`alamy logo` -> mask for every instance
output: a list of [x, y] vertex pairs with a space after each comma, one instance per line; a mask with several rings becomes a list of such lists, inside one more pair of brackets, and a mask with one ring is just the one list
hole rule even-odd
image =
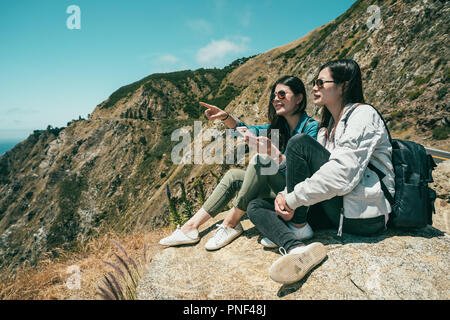
[[71, 265], [66, 269], [66, 273], [71, 274], [71, 275], [66, 282], [66, 287], [70, 290], [77, 290], [81, 289], [81, 271], [78, 265]]
[[66, 12], [68, 14], [72, 14], [67, 18], [66, 22], [66, 25], [69, 30], [77, 29], [81, 29], [81, 11], [79, 6], [75, 5], [71, 5], [67, 7]]
[[366, 23], [367, 26], [369, 30], [376, 29], [380, 29], [381, 27], [381, 13], [380, 8], [376, 5], [372, 5], [367, 8], [367, 13], [372, 13], [372, 14], [368, 19]]
[[[224, 139], [223, 134], [220, 130], [212, 128], [206, 129], [202, 129], [202, 121], [194, 121], [193, 136], [193, 144], [191, 136], [192, 128], [186, 127], [174, 130], [171, 135], [171, 141], [181, 141], [171, 150], [171, 159], [174, 164], [238, 164], [245, 164], [245, 143], [235, 144], [235, 139], [243, 136], [234, 129], [226, 129], [225, 138], [225, 156], [224, 153]], [[250, 153], [255, 152], [262, 154], [268, 154], [275, 155], [279, 154], [278, 148], [279, 142], [279, 130], [275, 129], [271, 131], [271, 139], [267, 138], [268, 134], [268, 130], [259, 130], [258, 136], [250, 134], [247, 143], [249, 147]], [[260, 174], [267, 175], [272, 175], [276, 173], [278, 169], [278, 159], [272, 161], [270, 158], [264, 161]], [[210, 142], [206, 146], [202, 146], [204, 142]]]

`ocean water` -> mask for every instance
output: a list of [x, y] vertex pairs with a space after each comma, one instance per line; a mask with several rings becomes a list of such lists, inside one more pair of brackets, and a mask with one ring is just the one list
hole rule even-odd
[[11, 149], [18, 143], [23, 140], [0, 140], [0, 156], [2, 155]]

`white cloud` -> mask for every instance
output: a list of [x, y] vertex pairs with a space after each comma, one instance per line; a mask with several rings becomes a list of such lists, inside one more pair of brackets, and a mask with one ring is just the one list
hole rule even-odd
[[246, 37], [238, 37], [235, 41], [227, 40], [213, 40], [206, 46], [202, 48], [197, 52], [196, 59], [198, 63], [207, 65], [214, 64], [219, 64], [223, 63], [224, 59], [231, 55], [238, 54], [245, 52], [248, 48], [246, 44], [250, 39]]
[[171, 64], [175, 64], [180, 61], [179, 60], [176, 56], [170, 54], [166, 54], [161, 56], [156, 60], [161, 63]]
[[193, 30], [194, 32], [206, 34], [211, 34], [213, 30], [213, 28], [211, 24], [205, 20], [201, 19], [197, 19], [195, 20], [191, 20], [187, 21], [187, 26]]

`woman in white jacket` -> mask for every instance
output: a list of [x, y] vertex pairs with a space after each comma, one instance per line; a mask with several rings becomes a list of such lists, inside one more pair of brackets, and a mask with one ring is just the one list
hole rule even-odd
[[286, 174], [287, 178], [285, 190], [279, 193], [275, 200], [256, 199], [249, 203], [247, 212], [251, 220], [264, 235], [288, 253], [274, 262], [270, 269], [270, 276], [275, 281], [283, 283], [291, 283], [299, 280], [326, 256], [325, 246], [317, 242], [305, 246], [286, 225], [287, 222], [299, 228], [311, 226], [313, 230], [334, 228], [338, 229], [338, 236], [345, 232], [361, 235], [372, 235], [384, 230], [391, 208], [383, 193], [377, 174], [368, 167], [369, 163], [385, 174], [383, 181], [392, 195], [394, 194], [394, 175], [391, 157], [392, 150], [387, 131], [382, 120], [372, 106], [365, 104], [363, 93], [360, 69], [356, 61], [346, 59], [329, 62], [322, 66], [313, 87], [314, 103], [323, 107], [317, 141], [304, 135], [298, 135], [289, 141], [286, 152], [287, 168]]

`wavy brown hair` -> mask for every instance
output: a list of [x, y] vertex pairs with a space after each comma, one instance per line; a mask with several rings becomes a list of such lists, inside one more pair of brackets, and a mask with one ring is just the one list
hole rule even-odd
[[[271, 99], [268, 106], [268, 118], [270, 122], [269, 131], [269, 138], [271, 138], [271, 129], [279, 129], [279, 150], [283, 152], [285, 149], [288, 141], [290, 137], [289, 127], [286, 120], [283, 116], [278, 116], [274, 107]], [[287, 75], [280, 78], [276, 81], [272, 87], [271, 92], [271, 96], [274, 94], [276, 86], [279, 84], [285, 85], [289, 87], [295, 95], [302, 94], [303, 98], [299, 104], [294, 114], [296, 114], [304, 112], [306, 108], [307, 102], [306, 92], [304, 84], [300, 79], [294, 76]]]

